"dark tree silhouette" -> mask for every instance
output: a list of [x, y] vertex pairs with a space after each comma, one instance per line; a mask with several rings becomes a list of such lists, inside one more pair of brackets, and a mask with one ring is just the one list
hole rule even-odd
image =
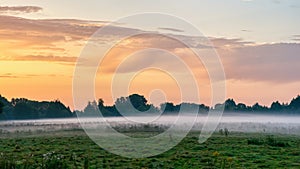
[[98, 106], [96, 102], [96, 101], [91, 102], [90, 100], [84, 110], [85, 116], [93, 116], [97, 115], [97, 112]]
[[100, 110], [104, 107], [104, 100], [100, 98], [99, 100], [98, 98], [98, 106]]
[[292, 111], [300, 111], [300, 97], [299, 94], [296, 98], [292, 99], [292, 100], [288, 106], [288, 108]]
[[224, 110], [224, 104], [218, 103], [214, 106], [214, 110], [220, 110], [218, 111]]
[[[119, 108], [123, 110], [121, 111], [126, 111], [126, 110], [131, 108], [131, 105], [137, 110], [141, 112], [146, 111], [151, 107], [149, 106], [151, 105], [147, 104], [147, 101], [144, 96], [136, 94], [133, 94], [127, 97], [122, 97], [117, 99], [115, 103], [115, 107], [116, 105], [118, 109]], [[126, 112], [121, 112], [124, 113]]]
[[268, 108], [259, 104], [260, 103], [255, 103], [252, 107], [252, 111], [257, 112], [262, 112], [268, 110]]
[[176, 110], [176, 108], [174, 104], [170, 102], [165, 102], [167, 103], [164, 103], [160, 105], [161, 111], [163, 111], [164, 114], [168, 114], [173, 112], [173, 114]]
[[105, 117], [110, 116], [121, 116], [119, 112], [116, 110], [115, 106], [105, 106], [104, 104], [104, 100], [100, 98], [99, 100], [98, 98], [98, 108], [100, 112], [102, 115], [103, 116]]
[[135, 94], [133, 94], [128, 97], [134, 107], [140, 111], [145, 111], [149, 109], [150, 107], [149, 103], [148, 105], [147, 102], [147, 101], [145, 97], [141, 95]]
[[231, 111], [231, 112], [236, 110], [236, 104], [234, 100], [233, 99], [229, 99], [225, 101], [225, 109], [223, 110], [227, 111]]
[[0, 101], [0, 113], [4, 112], [3, 111], [4, 104]]
[[[71, 112], [70, 108], [66, 106], [58, 100], [52, 101], [46, 101], [38, 102], [40, 101], [29, 100], [25, 98], [14, 98], [10, 101], [0, 95], [0, 119], [10, 120], [17, 119], [30, 119], [51, 118], [74, 117], [74, 113]], [[103, 99], [99, 99], [98, 102], [94, 101], [88, 103], [83, 111], [74, 110], [77, 114], [91, 116], [98, 115], [97, 113], [101, 112], [103, 116], [122, 116], [124, 112], [120, 113], [117, 109], [116, 105], [121, 106], [125, 106], [125, 110], [127, 105], [132, 105], [134, 109], [136, 109], [139, 111], [133, 111], [133, 113], [140, 113], [145, 111], [153, 113], [157, 113], [159, 109], [148, 103], [144, 96], [137, 94], [132, 94], [131, 96], [118, 98], [113, 106], [105, 106]], [[222, 103], [216, 104], [213, 110], [223, 110], [223, 108], [228, 112], [251, 112], [276, 113], [274, 112], [283, 113], [300, 114], [300, 97], [299, 95], [295, 98], [293, 98], [289, 104], [282, 104], [277, 101], [272, 103], [270, 107], [263, 106], [257, 103], [252, 106], [248, 106], [242, 103], [236, 104], [233, 99], [229, 99]], [[160, 111], [163, 111], [163, 114], [175, 114], [179, 112], [181, 106], [185, 106], [185, 110], [189, 111], [189, 107], [192, 111], [197, 105], [199, 108], [199, 113], [206, 113], [211, 109], [203, 104], [189, 103], [183, 103], [175, 105], [171, 102], [167, 102], [160, 105]], [[131, 110], [126, 110], [131, 114]], [[147, 111], [152, 109], [154, 111]]]
[[281, 111], [283, 109], [283, 105], [281, 105], [277, 100], [275, 103], [274, 101], [271, 105], [271, 106], [270, 110], [273, 111]]
[[238, 103], [236, 107], [236, 110], [239, 111], [247, 111], [247, 106], [246, 105], [242, 103]]
[[[67, 107], [58, 100], [49, 102], [47, 101], [43, 101], [41, 102], [29, 100], [25, 98], [13, 98], [10, 102], [6, 101], [4, 109], [4, 113], [5, 115], [0, 117], [0, 118], [5, 119], [30, 119], [51, 118], [58, 118], [69, 117], [73, 117], [73, 113], [71, 112], [70, 108]], [[5, 99], [1, 98], [2, 101], [7, 99]]]

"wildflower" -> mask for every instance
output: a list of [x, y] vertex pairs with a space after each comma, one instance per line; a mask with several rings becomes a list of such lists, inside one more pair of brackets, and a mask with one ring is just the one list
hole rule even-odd
[[213, 151], [213, 156], [217, 157], [218, 155], [219, 157], [220, 153], [216, 151], [214, 153]]
[[233, 158], [232, 157], [228, 157], [227, 160], [227, 161], [231, 163], [233, 160]]

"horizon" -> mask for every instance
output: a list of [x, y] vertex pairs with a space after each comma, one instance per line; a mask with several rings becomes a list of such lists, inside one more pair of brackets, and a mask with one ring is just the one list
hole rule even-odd
[[[256, 102], [253, 104], [248, 104], [241, 102], [236, 101], [234, 98], [228, 98], [223, 102], [221, 102], [211, 106], [204, 103], [198, 102], [182, 102], [176, 103], [168, 101], [159, 103], [158, 105], [151, 103], [146, 97], [147, 103], [147, 104], [155, 106], [156, 108], [160, 108], [161, 105], [165, 103], [171, 103], [175, 105], [173, 106], [179, 105], [184, 103], [202, 105], [207, 106], [211, 109], [215, 109], [215, 106], [218, 104], [223, 104], [227, 101], [229, 100], [233, 100], [236, 104], [236, 105], [241, 104], [245, 104], [248, 108], [248, 106], [251, 107], [257, 104], [263, 107], [270, 108], [271, 108], [272, 103], [276, 103], [277, 102], [283, 106], [289, 105], [290, 104], [292, 100], [299, 98], [300, 98], [300, 94], [296, 95], [298, 96], [293, 97], [287, 102], [283, 102], [279, 100], [273, 100], [271, 104], [270, 105], [266, 105], [259, 103], [261, 102]], [[2, 97], [6, 99], [10, 102], [13, 100], [11, 99], [28, 99], [29, 101], [48, 102], [53, 102], [58, 101], [60, 102], [67, 107], [71, 108], [73, 112], [74, 111], [81, 111], [83, 110], [73, 109], [70, 106], [65, 104], [65, 103], [58, 99], [50, 100], [36, 100], [28, 98], [23, 97], [17, 98], [8, 99], [8, 98], [0, 94], [0, 97]], [[103, 98], [99, 98], [95, 100], [91, 100], [87, 101], [86, 106], [90, 103], [95, 102], [98, 104], [99, 99], [101, 99], [104, 101], [104, 106], [114, 106], [117, 100], [113, 100], [115, 101], [111, 104], [106, 104], [105, 100], [102, 99]], [[116, 99], [120, 99], [121, 97], [126, 98], [132, 95], [136, 94], [144, 97], [144, 96], [137, 93], [134, 93], [127, 96], [122, 96]], [[83, 107], [85, 108], [87, 107]]]

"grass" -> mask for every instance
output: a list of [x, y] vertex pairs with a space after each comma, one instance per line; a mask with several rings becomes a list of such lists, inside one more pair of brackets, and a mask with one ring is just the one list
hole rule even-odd
[[[54, 168], [89, 168], [93, 169], [100, 168], [300, 168], [300, 137], [289, 135], [275, 135], [247, 133], [231, 133], [226, 137], [220, 133], [216, 133], [203, 144], [198, 144], [198, 139], [199, 133], [194, 132], [190, 134], [174, 148], [164, 153], [154, 157], [138, 159], [131, 159], [118, 156], [108, 152], [98, 146], [86, 136], [84, 132], [79, 130], [65, 131], [38, 133], [32, 133], [29, 135], [25, 133], [13, 134], [4, 134], [0, 135], [0, 168], [20, 168], [24, 169], [31, 168], [39, 168], [43, 169]], [[129, 133], [132, 135], [150, 135], [146, 132]]]

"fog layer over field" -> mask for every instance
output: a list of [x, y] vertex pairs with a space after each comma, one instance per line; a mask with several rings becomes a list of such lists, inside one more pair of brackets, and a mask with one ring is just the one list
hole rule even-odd
[[[64, 129], [82, 129], [81, 125], [88, 126], [95, 128], [103, 126], [106, 120], [112, 126], [130, 128], [130, 126], [142, 127], [147, 125], [166, 128], [175, 123], [179, 116], [172, 115], [156, 117], [150, 116], [134, 116], [123, 118], [125, 117], [108, 117], [104, 118], [96, 117], [87, 117], [78, 119], [76, 118], [52, 119], [28, 120], [0, 121], [0, 133], [35, 132], [52, 131]], [[230, 131], [241, 132], [259, 132], [274, 133], [291, 134], [300, 135], [300, 116], [292, 115], [275, 115], [251, 114], [225, 113], [221, 118], [216, 131], [226, 128]], [[195, 123], [193, 129], [194, 130], [201, 130], [207, 119], [207, 116], [199, 115], [196, 120], [191, 116], [185, 115], [176, 123], [183, 126], [189, 123]]]

